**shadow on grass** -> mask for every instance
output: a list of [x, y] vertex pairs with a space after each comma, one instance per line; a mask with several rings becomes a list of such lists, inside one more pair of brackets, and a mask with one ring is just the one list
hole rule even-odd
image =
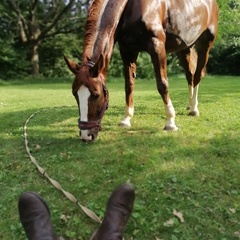
[[[127, 237], [133, 235], [137, 239], [149, 239], [158, 236], [166, 237], [176, 235], [181, 239], [217, 239], [218, 235], [234, 238], [233, 232], [238, 230], [239, 224], [233, 222], [240, 221], [239, 217], [229, 214], [229, 208], [239, 210], [239, 178], [240, 174], [239, 165], [239, 154], [237, 150], [240, 143], [238, 136], [230, 135], [224, 133], [214, 136], [210, 139], [205, 139], [201, 136], [185, 135], [174, 132], [167, 133], [154, 126], [138, 126], [131, 129], [122, 129], [112, 124], [107, 124], [94, 144], [85, 144], [78, 138], [77, 117], [77, 110], [73, 107], [42, 110], [31, 119], [28, 126], [28, 135], [31, 151], [50, 176], [59, 181], [67, 191], [77, 194], [85, 204], [99, 215], [103, 215], [106, 200], [113, 189], [122, 182], [130, 181], [136, 188], [136, 200], [134, 213], [126, 232]], [[12, 190], [16, 183], [21, 182], [10, 201], [15, 201], [16, 196], [22, 191], [27, 189], [35, 183], [42, 193], [55, 199], [64, 213], [68, 213], [69, 202], [61, 202], [61, 195], [51, 189], [43, 190], [49, 183], [41, 179], [40, 175], [35, 171], [35, 167], [30, 165], [25, 152], [23, 138], [23, 126], [28, 116], [39, 109], [32, 109], [11, 113], [5, 113], [0, 116], [0, 121], [8, 119], [5, 123], [5, 128], [0, 140], [7, 147], [0, 153], [4, 158], [2, 175], [9, 181], [4, 183], [3, 193], [8, 196], [8, 189]], [[184, 213], [186, 224], [176, 224], [172, 227], [167, 227], [162, 224], [172, 217], [172, 209], [178, 209]], [[59, 219], [54, 219], [62, 227], [63, 236], [68, 230], [69, 224], [64, 225]], [[70, 227], [84, 236], [83, 230], [76, 230], [80, 226], [73, 223]], [[110, 114], [119, 114], [122, 109], [116, 107]], [[79, 214], [78, 210], [71, 208], [71, 214]], [[82, 219], [87, 225], [90, 220]], [[12, 181], [9, 180], [8, 174], [12, 175]], [[3, 202], [7, 202], [7, 199], [3, 198]], [[231, 227], [231, 232], [227, 229]], [[183, 234], [183, 238], [179, 237]]]

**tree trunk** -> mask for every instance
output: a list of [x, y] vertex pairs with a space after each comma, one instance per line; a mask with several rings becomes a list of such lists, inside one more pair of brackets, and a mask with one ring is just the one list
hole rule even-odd
[[35, 76], [39, 75], [39, 53], [38, 51], [39, 47], [38, 43], [32, 45], [30, 51], [31, 51], [30, 55], [31, 61], [31, 73], [34, 77]]

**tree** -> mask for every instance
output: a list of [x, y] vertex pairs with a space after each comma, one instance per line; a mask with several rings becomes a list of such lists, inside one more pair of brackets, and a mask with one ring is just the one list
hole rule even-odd
[[210, 53], [211, 59], [208, 65], [208, 70], [215, 74], [223, 74], [240, 75], [240, 71], [239, 67], [240, 63], [240, 25], [239, 21], [240, 17], [240, 4], [239, 0], [232, 0], [228, 1], [224, 0], [218, 0], [219, 10], [219, 23], [218, 36], [215, 44], [214, 45], [213, 49]]
[[69, 0], [70, 1], [61, 0], [2, 0], [1, 7], [4, 11], [1, 18], [3, 20], [1, 25], [6, 29], [6, 31], [16, 36], [15, 43], [19, 41], [19, 45], [24, 46], [27, 50], [27, 57], [31, 64], [31, 74], [35, 76], [39, 74], [39, 48], [42, 42], [59, 34], [63, 34], [74, 32], [81, 27], [81, 22], [80, 20], [86, 10], [85, 6], [89, 1], [83, 1]]
[[[83, 43], [84, 29], [88, 5], [93, 0], [0, 0], [0, 78], [9, 79], [13, 77], [19, 77], [31, 74], [36, 75], [40, 74], [46, 76], [56, 77], [69, 74], [61, 55], [65, 54], [79, 62]], [[240, 75], [240, 26], [239, 22], [240, 16], [240, 4], [239, 0], [217, 0], [220, 11], [218, 36], [213, 48], [210, 52], [210, 58], [207, 67], [208, 73], [217, 74], [231, 74]], [[138, 68], [137, 73], [138, 77], [149, 79], [152, 75], [152, 66], [149, 57], [146, 53], [140, 53], [138, 60]], [[119, 77], [122, 73], [122, 63], [117, 46], [113, 52], [109, 69], [108, 76]], [[180, 70], [174, 55], [168, 55], [168, 69], [169, 73], [178, 73]]]

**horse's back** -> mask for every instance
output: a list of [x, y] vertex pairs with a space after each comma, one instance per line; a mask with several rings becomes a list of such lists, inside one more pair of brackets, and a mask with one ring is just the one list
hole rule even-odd
[[175, 51], [178, 47], [186, 47], [192, 45], [206, 29], [210, 29], [213, 35], [216, 35], [218, 18], [218, 8], [215, 0], [179, 0], [173, 1], [169, 0], [165, 1], [159, 0], [129, 0], [124, 11], [120, 28], [122, 30], [122, 34], [121, 38], [124, 39], [125, 43], [135, 45], [144, 48], [140, 50], [145, 50], [143, 44], [148, 42], [149, 37], [155, 36], [158, 37], [160, 32], [166, 34], [166, 48], [170, 51]]

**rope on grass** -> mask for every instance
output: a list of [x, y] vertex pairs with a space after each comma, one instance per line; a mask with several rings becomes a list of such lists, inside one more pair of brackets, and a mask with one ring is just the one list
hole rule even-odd
[[93, 211], [82, 205], [80, 203], [75, 197], [74, 195], [70, 193], [63, 189], [59, 183], [55, 180], [50, 177], [49, 176], [45, 170], [39, 165], [36, 159], [31, 153], [27, 136], [27, 126], [30, 121], [35, 115], [44, 110], [39, 110], [29, 116], [24, 125], [24, 134], [25, 148], [28, 155], [31, 161], [42, 175], [49, 180], [52, 185], [59, 190], [72, 202], [80, 207], [85, 214], [93, 220], [98, 223], [102, 223], [100, 219]]

